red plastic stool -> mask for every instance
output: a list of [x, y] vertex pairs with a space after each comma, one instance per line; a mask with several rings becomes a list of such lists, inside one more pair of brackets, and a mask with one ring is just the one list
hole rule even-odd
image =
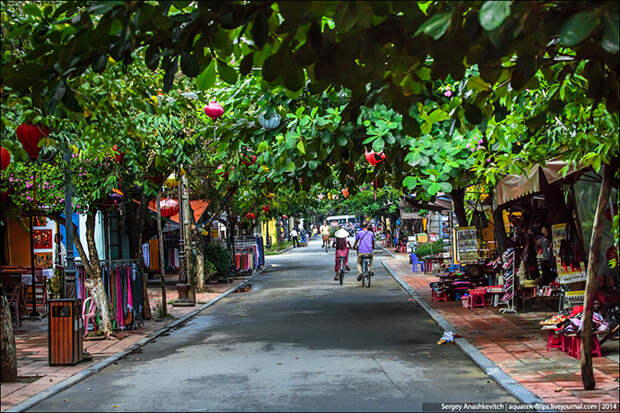
[[443, 301], [446, 302], [448, 301], [448, 295], [446, 291], [444, 291], [439, 294], [436, 293], [435, 290], [432, 290], [432, 301], [435, 302]]
[[559, 335], [552, 331], [550, 331], [547, 340], [547, 344], [546, 348], [548, 352], [551, 349], [562, 349], [562, 338], [563, 336], [561, 334]]
[[559, 335], [561, 343], [561, 350], [568, 353], [570, 348], [570, 337], [568, 337], [561, 333], [559, 333]]
[[[581, 337], [577, 335], [573, 335], [575, 336], [571, 336], [571, 342], [569, 351], [569, 355], [577, 359], [580, 359], [581, 347]], [[592, 355], [596, 357], [602, 357], [602, 352], [599, 340], [597, 335], [593, 333], [592, 340]]]
[[473, 308], [480, 307], [486, 308], [486, 291], [473, 289], [474, 290], [470, 290], [470, 296], [469, 307], [473, 309]]

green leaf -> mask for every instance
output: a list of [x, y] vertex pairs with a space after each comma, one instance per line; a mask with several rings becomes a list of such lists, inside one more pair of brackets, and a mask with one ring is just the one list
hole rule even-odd
[[619, 28], [620, 22], [618, 13], [614, 13], [609, 16], [605, 16], [605, 31], [602, 40], [602, 45], [603, 49], [612, 54], [616, 54], [620, 51], [619, 42]]
[[184, 53], [181, 57], [181, 67], [182, 71], [186, 76], [191, 77], [196, 77], [199, 73], [199, 66], [196, 57], [188, 53]]
[[441, 190], [441, 186], [439, 183], [433, 182], [429, 187], [427, 192], [431, 195], [435, 195]]
[[348, 139], [344, 136], [340, 136], [336, 139], [336, 143], [340, 146], [346, 146], [348, 142]]
[[251, 31], [252, 37], [254, 41], [257, 48], [260, 49], [264, 46], [267, 40], [268, 36], [269, 28], [268, 21], [268, 17], [265, 12], [260, 12], [256, 14]]
[[175, 56], [170, 62], [165, 69], [166, 71], [163, 78], [163, 88], [164, 94], [171, 90], [174, 81], [174, 77], [178, 69], [178, 58]]
[[34, 17], [43, 18], [43, 14], [41, 10], [35, 3], [31, 2], [28, 2], [23, 5], [23, 12], [24, 12], [29, 15]]
[[299, 140], [296, 146], [300, 153], [305, 155], [306, 153], [304, 144], [303, 140]]
[[425, 34], [432, 37], [433, 39], [437, 40], [443, 36], [449, 28], [453, 13], [454, 12], [443, 12], [445, 13], [440, 13], [433, 16], [424, 22], [417, 30], [414, 35], [414, 37], [421, 33]]
[[475, 76], [468, 79], [467, 84], [467, 88], [478, 92], [486, 91], [490, 91], [491, 89], [490, 85], [480, 77], [479, 76]]
[[465, 113], [465, 117], [467, 121], [475, 125], [479, 124], [482, 122], [483, 116], [481, 110], [475, 105], [469, 103], [465, 103], [464, 106]]
[[302, 68], [290, 62], [285, 69], [286, 70], [283, 77], [283, 83], [289, 90], [293, 91], [297, 91], [303, 87], [305, 83], [305, 76], [304, 72]]
[[512, 73], [511, 78], [510, 84], [513, 89], [518, 90], [522, 89], [528, 82], [536, 72], [537, 69], [536, 58], [533, 54], [526, 53], [519, 56], [516, 63]]
[[252, 70], [253, 67], [254, 53], [250, 53], [243, 58], [240, 64], [240, 73], [244, 76], [248, 75]]
[[449, 193], [451, 192], [453, 188], [451, 184], [447, 182], [442, 182], [441, 184], [440, 182], [441, 191], [445, 193]]
[[479, 21], [481, 26], [487, 31], [496, 30], [510, 14], [511, 1], [486, 1], [482, 6], [479, 13]]
[[590, 35], [590, 34], [599, 22], [599, 15], [593, 11], [582, 11], [572, 16], [563, 26], [559, 34], [561, 44], [569, 47], [577, 45]]
[[262, 67], [262, 76], [265, 81], [270, 82], [275, 80], [279, 74], [282, 67], [283, 60], [279, 54], [273, 54], [268, 57], [264, 60]]
[[196, 79], [196, 87], [200, 90], [206, 90], [210, 88], [215, 84], [216, 78], [215, 62], [213, 59], [211, 62]]
[[92, 64], [92, 70], [96, 73], [102, 73], [105, 69], [108, 61], [108, 57], [106, 53], [99, 55], [95, 58], [93, 63]]
[[220, 59], [217, 59], [217, 71], [221, 78], [226, 82], [230, 84], [236, 83], [238, 75], [237, 71]]
[[377, 138], [373, 143], [372, 147], [375, 152], [380, 152], [383, 150], [384, 146], [384, 140], [380, 138]]
[[417, 185], [417, 180], [416, 178], [411, 176], [407, 176], [403, 181], [403, 186], [404, 186], [411, 190], [412, 189]]

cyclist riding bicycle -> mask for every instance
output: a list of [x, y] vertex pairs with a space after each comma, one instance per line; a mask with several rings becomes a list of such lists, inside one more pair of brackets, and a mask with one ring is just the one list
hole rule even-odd
[[362, 281], [363, 274], [362, 261], [364, 257], [369, 257], [369, 266], [370, 276], [374, 275], [373, 260], [373, 253], [375, 245], [375, 240], [374, 233], [368, 230], [368, 223], [364, 222], [362, 225], [362, 229], [356, 234], [355, 241], [353, 247], [358, 252], [357, 259], [358, 281]]
[[323, 241], [322, 248], [326, 248], [326, 252], [329, 245], [330, 232], [330, 228], [326, 221], [324, 221], [322, 226], [320, 228], [320, 232], [322, 236]]
[[349, 235], [348, 231], [345, 230], [341, 224], [338, 229], [335, 233], [335, 239], [331, 247], [336, 247], [335, 256], [335, 275], [334, 280], [338, 280], [339, 266], [339, 258], [344, 257], [345, 259], [344, 264], [347, 271], [351, 270], [348, 265], [348, 258], [349, 250], [351, 246], [347, 238]]

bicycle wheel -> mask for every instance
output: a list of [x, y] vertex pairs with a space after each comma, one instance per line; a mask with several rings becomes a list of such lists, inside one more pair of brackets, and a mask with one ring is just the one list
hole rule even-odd
[[363, 288], [365, 286], [367, 271], [367, 261], [364, 259], [363, 258], [362, 265], [362, 277], [361, 284]]
[[339, 272], [339, 281], [340, 285], [343, 285], [343, 282], [344, 270], [342, 267]]
[[366, 287], [369, 288], [370, 288], [371, 280], [371, 276], [369, 272], [367, 274], [367, 283]]

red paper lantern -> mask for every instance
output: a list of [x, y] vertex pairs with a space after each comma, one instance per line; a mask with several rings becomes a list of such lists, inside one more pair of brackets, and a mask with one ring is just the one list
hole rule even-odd
[[263, 211], [265, 212], [266, 215], [268, 213], [270, 209], [269, 205], [264, 205], [263, 207]]
[[242, 163], [246, 166], [248, 166], [255, 163], [257, 159], [257, 156], [255, 155], [248, 156], [247, 154], [244, 154], [244, 158], [242, 161]]
[[39, 143], [42, 138], [49, 135], [49, 129], [46, 127], [42, 127], [23, 122], [16, 130], [16, 132], [18, 139], [28, 154], [31, 160], [33, 160], [37, 158], [40, 151]]
[[249, 220], [254, 220], [255, 218], [255, 214], [251, 212], [247, 212], [249, 213], [246, 213], [246, 218]]
[[147, 179], [148, 179], [156, 185], [161, 186], [164, 180], [164, 177], [161, 175], [157, 175], [155, 176], [148, 176]]
[[217, 118], [221, 117], [224, 112], [224, 110], [222, 106], [214, 100], [204, 107], [204, 111], [207, 116], [211, 117], [214, 122]]
[[164, 199], [160, 201], [161, 215], [166, 218], [169, 218], [179, 213], [179, 205], [177, 199]]
[[372, 149], [371, 152], [366, 151], [365, 154], [366, 159], [371, 165], [375, 166], [379, 163], [385, 160], [385, 155], [382, 151], [378, 153], [375, 153]]
[[3, 147], [0, 150], [0, 170], [3, 170], [7, 168], [11, 161], [11, 156], [10, 152]]
[[119, 164], [123, 161], [123, 160], [125, 156], [124, 152], [120, 151], [118, 145], [114, 145], [113, 148], [115, 159], [118, 165]]

